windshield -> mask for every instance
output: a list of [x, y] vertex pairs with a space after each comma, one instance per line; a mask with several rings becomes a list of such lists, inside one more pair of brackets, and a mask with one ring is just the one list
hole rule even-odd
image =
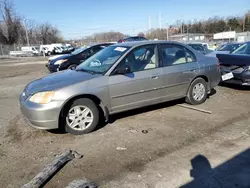
[[247, 44], [244, 44], [238, 48], [236, 50], [231, 53], [233, 54], [246, 54], [250, 55], [250, 43], [245, 43]]
[[218, 51], [230, 51], [231, 52], [237, 49], [241, 44], [227, 44], [218, 49]]
[[88, 48], [82, 47], [77, 49], [70, 54], [75, 55], [76, 55], [82, 52], [86, 49]]
[[105, 73], [121, 56], [130, 48], [126, 47], [121, 47], [113, 46], [109, 46], [100, 51], [85, 61], [81, 64], [80, 64], [76, 70], [82, 70], [89, 71], [97, 73]]

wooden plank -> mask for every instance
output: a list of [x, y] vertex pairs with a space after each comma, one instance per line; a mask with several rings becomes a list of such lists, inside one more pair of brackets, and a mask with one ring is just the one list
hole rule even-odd
[[68, 162], [74, 159], [75, 158], [80, 158], [83, 156], [74, 151], [69, 150], [56, 157], [56, 158], [53, 162], [49, 164], [38, 174], [28, 183], [22, 186], [21, 188], [38, 188], [44, 186], [56, 173], [57, 172]]
[[209, 114], [212, 114], [212, 111], [210, 111], [202, 109], [187, 105], [181, 104], [176, 104], [179, 106], [185, 108], [190, 109], [201, 112]]

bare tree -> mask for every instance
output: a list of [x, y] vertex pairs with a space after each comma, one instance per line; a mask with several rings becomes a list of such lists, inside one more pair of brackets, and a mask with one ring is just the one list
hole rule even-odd
[[0, 17], [2, 21], [0, 21], [0, 43], [5, 44], [14, 44], [14, 43], [18, 42], [20, 35], [20, 28], [22, 28], [21, 19], [16, 15], [12, 4], [10, 1], [4, 0], [0, 5], [1, 12]]
[[61, 38], [59, 30], [55, 27], [50, 24], [46, 23], [39, 25], [34, 31], [34, 35], [36, 36], [36, 40], [40, 42], [38, 43], [44, 44], [48, 44], [52, 43], [61, 42], [62, 38]]
[[140, 32], [136, 35], [140, 37], [145, 37], [145, 34], [142, 32]]

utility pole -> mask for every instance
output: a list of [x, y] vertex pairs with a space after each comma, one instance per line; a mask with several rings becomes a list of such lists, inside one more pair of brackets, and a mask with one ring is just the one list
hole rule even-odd
[[167, 24], [166, 23], [167, 29], [167, 40], [169, 40], [169, 28]]
[[243, 23], [243, 31], [242, 32], [246, 31], [245, 30], [245, 22], [246, 16], [244, 14]]
[[187, 27], [187, 41], [189, 41], [189, 28], [191, 27]]
[[29, 42], [29, 38], [27, 29], [25, 21], [27, 20], [25, 18], [23, 21], [26, 33], [26, 37], [28, 48], [30, 46]]
[[181, 35], [183, 32], [183, 23], [181, 21]]
[[161, 12], [159, 12], [159, 28], [162, 29], [162, 23], [161, 16]]
[[148, 29], [150, 32], [151, 28], [151, 16], [149, 16], [148, 25]]

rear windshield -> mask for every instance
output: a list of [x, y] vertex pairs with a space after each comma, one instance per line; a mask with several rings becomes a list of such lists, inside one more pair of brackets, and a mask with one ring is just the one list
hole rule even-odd
[[204, 51], [204, 49], [202, 45], [196, 44], [189, 44], [189, 46], [190, 46], [194, 49], [200, 51]]
[[218, 49], [218, 51], [230, 51], [231, 52], [237, 49], [241, 44], [227, 44]]
[[248, 43], [241, 45], [241, 46], [232, 52], [232, 54], [243, 54], [250, 55], [250, 43]]

